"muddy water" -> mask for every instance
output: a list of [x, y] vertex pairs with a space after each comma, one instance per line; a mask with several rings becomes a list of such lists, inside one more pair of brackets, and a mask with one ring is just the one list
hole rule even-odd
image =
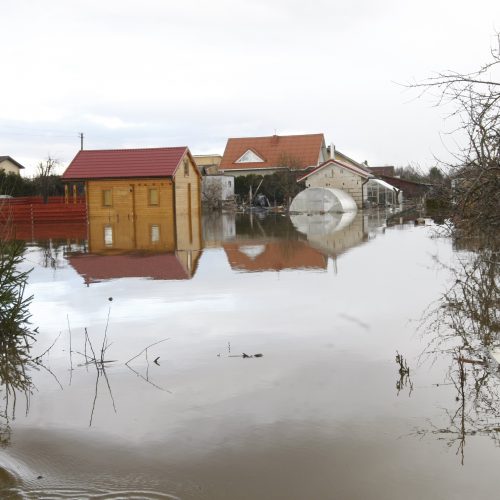
[[[433, 225], [419, 226], [379, 212], [352, 217], [212, 216], [203, 219], [203, 241], [197, 246], [122, 252], [123, 248], [106, 248], [106, 242], [120, 240], [100, 228], [104, 245], [89, 249], [88, 233], [72, 230], [68, 239], [28, 239], [24, 267], [33, 267], [27, 292], [33, 294], [32, 322], [40, 328], [33, 354], [38, 355], [55, 343], [43, 359], [43, 368], [29, 370], [34, 387], [27, 406], [21, 394], [13, 410], [11, 397], [2, 423], [1, 484], [3, 498], [19, 498], [350, 499], [491, 498], [498, 494], [500, 451], [496, 445], [497, 432], [466, 431], [450, 419], [462, 404], [449, 374], [453, 357], [442, 348], [423, 355], [433, 334], [416, 331], [422, 314], [450, 283], [450, 273], [436, 262], [453, 263], [464, 254], [453, 250], [450, 240], [433, 237]], [[106, 334], [105, 373], [86, 361], [91, 355], [85, 329], [98, 359]], [[411, 370], [404, 376], [394, 358], [400, 353]], [[156, 230], [147, 225], [156, 244]]]

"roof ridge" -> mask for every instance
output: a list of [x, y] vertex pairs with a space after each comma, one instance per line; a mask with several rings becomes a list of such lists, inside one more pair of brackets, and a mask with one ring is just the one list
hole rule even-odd
[[228, 140], [254, 139], [266, 139], [276, 137], [282, 138], [287, 137], [304, 137], [319, 136], [323, 136], [324, 138], [324, 133], [310, 133], [308, 134], [294, 134], [282, 135], [276, 134], [264, 136], [256, 136], [234, 137], [229, 137]]
[[156, 150], [179, 149], [188, 149], [188, 146], [164, 146], [162, 147], [155, 147], [133, 148], [126, 148], [104, 149], [89, 149], [79, 150], [77, 154], [81, 153], [90, 152], [107, 152], [128, 151], [126, 152], [135, 151], [147, 151]]

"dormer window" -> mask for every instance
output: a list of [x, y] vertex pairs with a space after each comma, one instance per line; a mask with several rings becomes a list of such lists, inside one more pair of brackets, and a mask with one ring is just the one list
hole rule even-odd
[[234, 162], [237, 163], [251, 163], [264, 162], [264, 160], [253, 151], [249, 149], [238, 159]]

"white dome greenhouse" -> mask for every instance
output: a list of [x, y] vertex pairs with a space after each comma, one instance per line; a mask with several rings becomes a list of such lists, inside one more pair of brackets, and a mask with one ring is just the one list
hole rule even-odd
[[303, 213], [320, 213], [335, 212], [340, 213], [357, 211], [357, 207], [353, 198], [348, 194], [340, 189], [320, 187], [311, 187], [300, 192], [293, 200], [290, 207], [290, 212]]

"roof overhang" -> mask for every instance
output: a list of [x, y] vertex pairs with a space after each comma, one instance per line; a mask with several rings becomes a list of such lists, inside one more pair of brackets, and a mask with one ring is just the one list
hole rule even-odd
[[364, 178], [369, 179], [375, 178], [374, 175], [360, 168], [345, 164], [337, 160], [333, 159], [329, 159], [301, 177], [297, 179], [297, 182], [300, 182], [304, 180], [308, 177], [318, 172], [324, 168], [330, 165], [336, 165]]

